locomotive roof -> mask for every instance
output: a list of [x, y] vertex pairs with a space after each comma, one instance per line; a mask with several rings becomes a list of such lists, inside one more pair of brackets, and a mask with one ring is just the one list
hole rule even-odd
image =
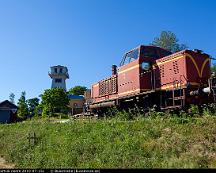
[[140, 45], [124, 53], [126, 54], [131, 52], [137, 49], [140, 49], [142, 47], [148, 47], [157, 48], [167, 51], [171, 53], [171, 52], [163, 48], [157, 46], [149, 45]]

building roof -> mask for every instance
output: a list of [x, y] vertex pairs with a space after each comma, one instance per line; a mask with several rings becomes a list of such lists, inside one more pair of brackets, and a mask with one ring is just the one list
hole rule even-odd
[[54, 67], [61, 68], [66, 68], [67, 70], [67, 67], [66, 66], [58, 65], [54, 65], [56, 66], [51, 66], [51, 68], [56, 68]]
[[68, 95], [69, 99], [83, 100], [84, 98], [84, 96], [80, 95], [70, 95], [72, 94]]
[[7, 100], [0, 102], [0, 108], [8, 108], [13, 109], [13, 108], [17, 109], [18, 107], [14, 104]]

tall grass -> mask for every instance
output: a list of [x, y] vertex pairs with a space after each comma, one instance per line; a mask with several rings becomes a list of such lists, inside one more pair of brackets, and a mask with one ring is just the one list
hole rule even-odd
[[[15, 163], [18, 168], [207, 168], [216, 168], [216, 131], [215, 127], [216, 121], [216, 117], [212, 116], [195, 117], [185, 116], [166, 116], [162, 113], [153, 112], [151, 116], [145, 116], [137, 113], [135, 117], [131, 118], [128, 112], [122, 112], [115, 110], [111, 110], [118, 115], [114, 118], [109, 117], [102, 119], [98, 119], [74, 120], [69, 123], [62, 124], [54, 123], [44, 120], [39, 119], [8, 125], [0, 125], [0, 154], [10, 161]], [[37, 139], [34, 144], [30, 143], [27, 138], [30, 132], [35, 132]]]

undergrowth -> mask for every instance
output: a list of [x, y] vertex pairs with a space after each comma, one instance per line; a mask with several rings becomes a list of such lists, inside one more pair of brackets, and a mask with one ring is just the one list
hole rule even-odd
[[[68, 123], [54, 123], [48, 120], [39, 118], [30, 120], [20, 123], [0, 125], [0, 154], [4, 156], [7, 160], [15, 163], [17, 168], [216, 168], [216, 131], [215, 126], [216, 122], [216, 118], [210, 107], [205, 106], [201, 116], [197, 108], [193, 108], [190, 114], [183, 111], [178, 113], [167, 114], [150, 110], [150, 114], [143, 114], [142, 110], [119, 111], [115, 108], [111, 109], [103, 119], [96, 119], [72, 120]], [[28, 138], [32, 133], [36, 133], [36, 139], [33, 141]]]

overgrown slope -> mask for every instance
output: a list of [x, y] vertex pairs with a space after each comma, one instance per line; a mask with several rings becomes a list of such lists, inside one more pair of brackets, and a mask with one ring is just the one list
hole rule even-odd
[[[76, 120], [69, 123], [56, 124], [43, 121], [28, 121], [24, 123], [20, 123], [8, 125], [0, 125], [0, 154], [4, 156], [7, 160], [14, 162], [18, 168], [197, 168], [216, 167], [216, 117], [189, 118], [165, 117], [160, 117], [139, 118], [135, 120], [123, 121], [113, 119], [109, 120]], [[29, 132], [35, 132], [37, 139], [34, 144], [27, 139]]]

